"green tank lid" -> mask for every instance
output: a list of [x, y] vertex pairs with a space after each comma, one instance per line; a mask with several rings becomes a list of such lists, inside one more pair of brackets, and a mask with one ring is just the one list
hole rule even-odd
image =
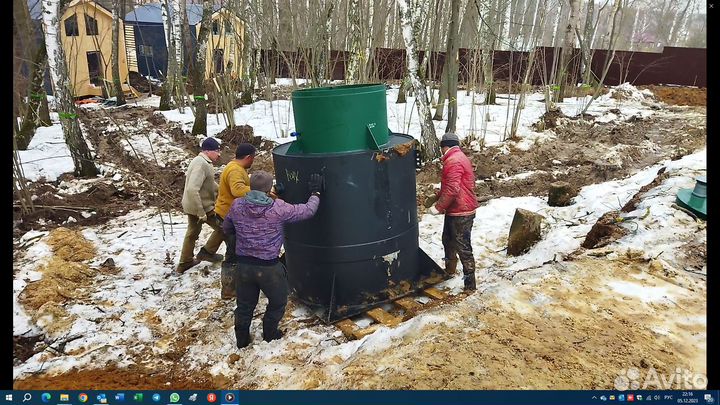
[[389, 141], [387, 121], [386, 90], [385, 84], [360, 84], [296, 90], [292, 94], [292, 104], [294, 116], [296, 139], [288, 150], [289, 154], [308, 153], [331, 153], [370, 150], [378, 150]]
[[691, 211], [701, 219], [705, 220], [707, 219], [706, 182], [706, 176], [701, 176], [696, 178], [696, 183], [694, 189], [683, 189], [679, 190], [676, 196], [676, 203], [680, 206]]

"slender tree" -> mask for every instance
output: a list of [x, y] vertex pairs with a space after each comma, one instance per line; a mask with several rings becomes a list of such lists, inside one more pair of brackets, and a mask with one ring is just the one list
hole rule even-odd
[[578, 7], [579, 0], [567, 0], [570, 11], [570, 16], [564, 31], [563, 45], [560, 56], [560, 61], [557, 84], [559, 87], [557, 91], [553, 92], [553, 102], [562, 102], [568, 89], [566, 89], [569, 75], [571, 57], [574, 47], [574, 42], [576, 31], [576, 22], [578, 15]]
[[191, 58], [189, 58], [189, 75], [192, 81], [195, 104], [195, 120], [191, 132], [193, 135], [202, 134], [207, 134], [207, 101], [205, 97], [205, 73], [208, 39], [212, 22], [213, 5], [211, 0], [203, 0], [203, 10], [198, 37], [198, 43]]
[[94, 163], [90, 150], [83, 136], [70, 88], [66, 61], [60, 37], [60, 0], [43, 0], [42, 4], [43, 12], [43, 25], [45, 33], [45, 42], [49, 68], [52, 80], [57, 112], [58, 112], [66, 143], [70, 152], [74, 164], [76, 176], [94, 177], [99, 171]]
[[[47, 57], [44, 40], [40, 35], [40, 44], [37, 44], [35, 30], [33, 29], [26, 0], [14, 0], [13, 7], [14, 16], [13, 21], [16, 32], [16, 37], [22, 44], [19, 50], [22, 54], [16, 56], [22, 59], [21, 64], [26, 63], [29, 68], [29, 73], [27, 91], [27, 104], [22, 118], [20, 127], [16, 133], [17, 143], [17, 149], [26, 150], [38, 126], [48, 126], [52, 125], [50, 118], [46, 94], [43, 85], [45, 69], [47, 65]], [[21, 108], [14, 108], [14, 111], [23, 112]]]
[[612, 22], [609, 31], [609, 42], [608, 51], [605, 58], [601, 75], [598, 86], [596, 88], [592, 97], [584, 107], [582, 111], [583, 115], [585, 113], [595, 99], [599, 98], [601, 89], [610, 66], [615, 56], [615, 46], [617, 39], [616, 31], [617, 21], [622, 5], [622, 0], [615, 0], [615, 2], [612, 11]]
[[165, 79], [163, 83], [162, 91], [159, 108], [162, 111], [166, 111], [172, 109], [172, 94], [174, 89], [175, 71], [176, 73], [174, 43], [172, 40], [172, 26], [169, 20], [169, 12], [170, 8], [168, 2], [170, 0], [162, 0], [160, 4], [161, 8], [161, 13], [164, 30], [164, 37], [167, 51], [166, 66]]
[[114, 90], [116, 98], [116, 105], [120, 106], [125, 104], [125, 98], [120, 77], [119, 59], [120, 41], [120, 16], [124, 16], [124, 0], [115, 0], [112, 9], [112, 42], [111, 49], [112, 71]]
[[448, 102], [448, 122], [446, 132], [455, 132], [458, 111], [457, 98], [458, 66], [458, 38], [459, 18], [460, 0], [451, 0], [451, 16], [447, 44], [445, 71], [446, 71]]
[[423, 151], [422, 155], [425, 160], [432, 160], [440, 157], [440, 150], [439, 143], [432, 120], [430, 109], [425, 87], [418, 76], [418, 61], [416, 39], [416, 27], [414, 17], [419, 11], [418, 3], [415, 3], [412, 11], [409, 9], [408, 0], [396, 0], [400, 10], [403, 29], [403, 36], [406, 48], [408, 68], [408, 76], [412, 85], [416, 99], [416, 103], [421, 122], [421, 127], [422, 147]]

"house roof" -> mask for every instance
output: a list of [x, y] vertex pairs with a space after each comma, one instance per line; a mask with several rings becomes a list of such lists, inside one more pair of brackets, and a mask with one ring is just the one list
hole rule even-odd
[[[149, 3], [143, 5], [137, 6], [134, 10], [125, 15], [125, 22], [132, 22], [153, 23], [162, 24], [162, 15], [160, 3]], [[202, 4], [187, 4], [187, 12], [188, 22], [190, 26], [198, 25], [202, 17]], [[214, 4], [213, 9], [214, 12], [220, 9], [220, 6]], [[172, 14], [172, 8], [169, 13]]]
[[[31, 20], [42, 20], [42, 0], [27, 0]], [[73, 6], [81, 2], [85, 2], [90, 3], [107, 14], [112, 15], [112, 12], [105, 7], [101, 4], [95, 1], [91, 0], [75, 0], [67, 5], [68, 8]]]
[[31, 19], [34, 20], [40, 20], [42, 17], [42, 9], [41, 0], [28, 0], [28, 6], [30, 14]]

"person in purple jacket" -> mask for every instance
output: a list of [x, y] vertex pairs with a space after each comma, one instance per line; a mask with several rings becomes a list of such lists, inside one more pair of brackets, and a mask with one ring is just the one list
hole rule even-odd
[[242, 198], [236, 198], [223, 222], [223, 230], [226, 235], [234, 235], [237, 258], [237, 270], [235, 324], [235, 331], [238, 349], [242, 349], [250, 344], [250, 327], [254, 310], [258, 302], [261, 289], [269, 301], [263, 319], [263, 339], [268, 342], [282, 337], [284, 333], [277, 328], [286, 308], [288, 292], [287, 273], [285, 267], [279, 260], [280, 249], [284, 239], [283, 224], [307, 219], [313, 216], [318, 209], [322, 178], [321, 174], [311, 174], [308, 184], [311, 195], [306, 204], [289, 204], [278, 198], [274, 200], [268, 195], [273, 185], [273, 176], [262, 170], [253, 173], [250, 179], [250, 191]]

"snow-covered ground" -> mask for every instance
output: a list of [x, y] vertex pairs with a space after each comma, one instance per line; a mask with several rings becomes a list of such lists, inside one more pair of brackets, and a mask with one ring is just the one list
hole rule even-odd
[[[605, 212], [619, 209], [643, 186], [654, 180], [659, 168], [665, 167], [669, 177], [644, 195], [635, 212], [625, 214], [641, 217], [625, 225], [631, 233], [609, 246], [609, 262], [632, 250], [648, 261], [658, 259], [663, 268], [683, 268], [676, 249], [692, 236], [704, 235], [706, 225], [671, 207], [680, 188], [693, 188], [695, 176], [706, 174], [707, 155], [704, 149], [674, 161], [664, 161], [623, 179], [585, 186], [569, 207], [549, 207], [545, 199], [531, 196], [494, 198], [476, 210], [472, 241], [477, 265], [478, 292], [456, 307], [427, 311], [393, 328], [382, 327], [361, 340], [346, 341], [334, 326], [302, 323], [314, 316], [309, 310], [293, 302], [282, 326], [287, 330], [286, 338], [268, 343], [262, 341], [259, 316], [253, 322], [254, 344], [242, 351], [236, 350], [233, 329], [234, 301], [220, 301], [220, 266], [204, 263], [181, 275], [173, 272], [187, 224], [182, 212], [160, 212], [155, 209], [137, 210], [98, 226], [82, 228], [82, 233], [98, 250], [88, 265], [96, 274], [82, 297], [65, 305], [67, 328], [48, 328], [51, 323], [61, 321], [50, 314], [35, 320], [18, 300], [26, 286], [43, 278], [40, 269], [54, 257], [45, 232], [30, 231], [18, 242], [31, 246], [14, 262], [13, 299], [13, 334], [27, 336], [44, 334], [51, 340], [79, 336], [66, 344], [63, 355], [46, 349], [13, 368], [14, 379], [24, 378], [41, 370], [50, 375], [77, 369], [135, 364], [150, 367], [175, 366], [177, 357], [186, 371], [208, 372], [235, 385], [250, 384], [258, 388], [354, 387], [343, 370], [357, 359], [375, 355], [387, 360], [368, 373], [375, 375], [393, 371], [392, 348], [417, 346], [443, 337], [427, 333], [431, 328], [467, 329], [467, 319], [475, 316], [478, 310], [494, 299], [507, 304], [511, 314], [524, 313], [529, 306], [541, 306], [552, 300], [550, 291], [536, 290], [529, 300], [520, 299], [521, 286], [516, 284], [518, 274], [531, 274], [540, 281], [551, 273], [543, 264], [560, 261], [577, 250], [593, 224]], [[536, 132], [531, 126], [545, 112], [541, 94], [531, 94], [522, 116], [518, 142], [505, 140], [509, 125], [505, 125], [511, 95], [499, 95], [498, 105], [481, 106], [482, 98], [459, 92], [458, 134], [464, 138], [486, 127], [485, 144], [503, 144], [528, 149], [536, 142], [554, 137], [553, 131]], [[44, 175], [48, 181], [73, 168], [58, 126], [39, 129], [28, 152], [21, 152], [26, 176], [33, 181]], [[283, 100], [246, 105], [235, 111], [236, 123], [252, 125], [256, 135], [279, 143], [293, 140], [286, 135], [294, 129], [290, 101]], [[656, 305], [678, 302], [687, 291], [667, 285], [656, 286], [642, 274], [629, 281], [625, 278], [602, 279], [608, 290], [643, 304]], [[542, 240], [524, 255], [515, 258], [505, 254], [508, 230], [516, 208], [531, 210], [546, 217]], [[625, 85], [618, 88], [629, 93], [628, 99], [620, 102], [609, 94], [598, 98], [588, 112], [605, 120], [623, 120], [636, 114], [647, 116], [655, 113], [644, 101], [650, 96]], [[133, 135], [131, 142], [137, 153], [149, 158], [160, 155], [163, 163], [183, 153], [170, 138], [147, 129], [147, 136]], [[411, 96], [406, 104], [395, 104], [397, 89], [388, 90], [388, 115], [390, 129], [419, 137], [420, 129]], [[443, 255], [441, 239], [443, 217], [426, 214], [420, 220], [420, 247], [439, 264]], [[189, 129], [193, 121], [189, 109], [184, 114], [174, 111], [157, 112]], [[459, 275], [438, 285], [454, 295], [462, 290], [462, 279]], [[580, 100], [570, 99], [559, 105], [567, 115], [580, 113]], [[225, 128], [221, 116], [207, 117], [210, 136]], [[110, 257], [119, 271], [115, 274], [99, 273], [97, 267]], [[60, 187], [75, 192], [87, 186], [81, 180]], [[679, 336], [672, 326], [655, 326], [670, 336]], [[685, 321], [704, 329], [703, 316]], [[160, 97], [151, 97], [138, 102], [153, 107]], [[443, 134], [446, 120], [435, 122], [438, 135]], [[698, 333], [696, 346], [704, 350], [703, 333]], [[198, 241], [206, 240], [211, 230], [205, 228]], [[256, 313], [263, 312], [266, 299], [262, 297]], [[54, 164], [34, 164], [40, 158]], [[237, 353], [240, 359], [228, 360], [228, 355]]]
[[[177, 337], [190, 331], [198, 333], [197, 341], [190, 344], [183, 361], [189, 369], [210, 369], [210, 373], [231, 376], [237, 371], [225, 361], [227, 354], [236, 352], [232, 323], [233, 301], [219, 301], [219, 265], [204, 264], [182, 276], [172, 273], [186, 226], [185, 217], [176, 211], [171, 217], [153, 210], [136, 211], [97, 227], [86, 228], [82, 234], [98, 248], [98, 255], [89, 265], [96, 266], [110, 256], [121, 270], [117, 275], [97, 275], [87, 303], [69, 304], [68, 313], [77, 317], [70, 329], [47, 333], [52, 338], [61, 338], [82, 332], [83, 337], [67, 344], [66, 352], [74, 352], [74, 356], [55, 356], [45, 350], [14, 369], [15, 378], [42, 369], [49, 373], [61, 373], [72, 367], [87, 367], [116, 361], [121, 354], [122, 364], [147, 362], [147, 355], [159, 355], [168, 351]], [[670, 207], [679, 188], [692, 188], [695, 176], [706, 173], [706, 154], [704, 150], [679, 160], [650, 167], [628, 178], [589, 186], [582, 189], [574, 205], [567, 207], [549, 207], [544, 199], [534, 197], [498, 198], [479, 208], [476, 215], [472, 243], [479, 269], [478, 280], [485, 294], [503, 294], [499, 284], [488, 280], [489, 276], [511, 277], [520, 270], [534, 267], [553, 259], [561, 261], [563, 256], [577, 249], [590, 228], [603, 213], [624, 203], [642, 187], [654, 179], [659, 168], [665, 165], [670, 178], [648, 193], [648, 197], [638, 206], [638, 211], [650, 210], [650, 216], [636, 221], [639, 229], [617, 242], [615, 250], [638, 249], [647, 258], [658, 256], [659, 250], [664, 250], [663, 260], [674, 263], [673, 243], [678, 243], [682, 235], [704, 231], [704, 226], [689, 219], [687, 215]], [[381, 351], [392, 342], [429, 324], [453, 324], [440, 311], [418, 316], [396, 328], [382, 328], [362, 340], [337, 343], [340, 332], [333, 327], [321, 326], [293, 330], [284, 340], [268, 343], [262, 342], [257, 318], [253, 325], [255, 343], [242, 357], [266, 361], [269, 366], [257, 368], [255, 378], [288, 380], [278, 388], [296, 388], [292, 369], [281, 364], [291, 345], [317, 349], [314, 361], [331, 363], [337, 356], [344, 361], [359, 351]], [[39, 279], [38, 267], [49, 260], [53, 254], [42, 238], [28, 249], [23, 260], [17, 263], [18, 271], [13, 286], [14, 334], [27, 336], [40, 332], [18, 302], [18, 296], [27, 283]], [[522, 257], [510, 257], [501, 252], [507, 242], [507, 231], [516, 208], [530, 209], [547, 217], [547, 228], [541, 241]], [[439, 263], [443, 254], [441, 243], [442, 217], [426, 214], [420, 223], [420, 246]], [[673, 299], [666, 290], [658, 299], [658, 291], [617, 282], [609, 287], [644, 300]], [[456, 293], [462, 288], [462, 277], [458, 276], [439, 285]], [[291, 321], [312, 316], [305, 308], [296, 307]], [[210, 234], [206, 228], [199, 240], [205, 240]], [[162, 321], [158, 324], [148, 321], [154, 316]], [[208, 322], [212, 322], [212, 333], [206, 333]], [[91, 303], [103, 303], [102, 309]]]
[[[517, 102], [517, 94], [498, 94], [496, 105], [482, 105], [485, 96], [471, 92], [459, 91], [458, 96], [458, 115], [456, 132], [461, 139], [471, 135], [484, 140], [486, 145], [496, 145], [509, 138], [510, 124]], [[288, 100], [279, 100], [270, 102], [261, 100], [249, 105], [243, 106], [235, 110], [235, 122], [239, 125], [249, 125], [253, 127], [255, 135], [279, 143], [289, 142], [295, 139], [288, 135], [295, 130], [292, 103]], [[627, 100], [620, 101], [612, 97], [615, 89], [600, 97], [592, 103], [587, 113], [598, 117], [602, 122], [629, 117], [635, 115], [646, 117], [654, 113], [646, 104], [653, 96], [646, 91], [640, 91], [627, 83], [617, 87], [629, 95]], [[414, 97], [408, 95], [406, 103], [397, 104], [398, 89], [396, 85], [387, 91], [387, 109], [389, 130], [408, 134], [420, 140], [421, 129]], [[532, 127], [545, 112], [544, 95], [540, 93], [534, 93], [527, 96], [525, 108], [521, 110], [518, 133], [520, 140], [516, 146], [526, 150], [537, 141], [553, 136], [552, 131], [535, 131]], [[194, 118], [189, 108], [182, 113], [176, 110], [157, 112], [170, 121], [183, 123], [183, 129], [190, 131]], [[567, 115], [574, 116], [580, 113], [589, 100], [590, 96], [579, 98], [568, 98], [557, 106]], [[222, 114], [209, 114], [208, 119], [208, 136], [214, 136], [226, 127]], [[447, 109], [445, 109], [443, 121], [434, 121], [436, 132], [440, 137], [444, 132], [447, 125]], [[622, 112], [618, 115], [608, 111], [622, 106]]]
[[50, 182], [55, 181], [58, 177], [64, 173], [72, 172], [74, 169], [73, 162], [68, 148], [65, 141], [61, 126], [59, 122], [53, 122], [53, 125], [49, 127], [38, 127], [26, 151], [18, 151], [19, 158], [21, 163], [24, 174], [27, 180], [36, 181], [43, 179]]
[[[462, 139], [470, 135], [490, 146], [504, 143], [526, 151], [537, 142], [554, 137], [553, 130], [537, 131], [531, 127], [544, 113], [543, 93], [534, 93], [529, 95], [520, 116], [517, 141], [508, 141], [511, 121], [517, 101], [515, 94], [498, 94], [496, 105], [482, 105], [484, 95], [459, 91], [458, 96], [457, 134]], [[72, 171], [72, 162], [67, 148], [62, 141], [61, 127], [57, 124], [51, 127], [39, 129], [28, 150], [20, 152], [26, 177], [34, 182], [44, 176], [47, 181], [54, 181], [60, 174]], [[254, 135], [282, 144], [294, 140], [289, 134], [295, 130], [292, 104], [289, 100], [261, 101], [242, 106], [234, 111], [235, 124], [253, 126]], [[587, 113], [596, 116], [596, 121], [603, 122], [626, 119], [632, 116], [648, 117], [656, 112], [647, 104], [654, 99], [648, 90], [640, 91], [627, 83], [613, 88], [593, 102]], [[135, 127], [136, 123], [124, 123], [124, 129], [132, 135], [123, 141], [127, 152], [158, 163], [161, 167], [183, 156], [181, 148], [172, 145], [167, 134], [158, 133], [149, 128]], [[408, 96], [406, 103], [396, 104], [398, 88], [394, 87], [387, 91], [387, 103], [388, 125], [392, 131], [409, 134], [419, 140], [421, 131], [414, 97]], [[183, 114], [177, 109], [166, 111], [156, 111], [169, 121], [181, 123], [184, 130], [190, 131], [195, 118], [189, 108], [185, 108]], [[558, 105], [565, 114], [571, 116], [579, 114], [591, 96], [580, 98], [568, 98]], [[223, 114], [208, 114], [208, 136], [216, 136], [227, 126]], [[159, 107], [160, 96], [150, 96], [131, 103], [143, 107]], [[447, 123], [447, 108], [443, 121], [433, 121], [438, 138], [444, 133]], [[613, 97], [613, 93], [622, 91], [626, 99], [621, 101]], [[119, 130], [111, 123], [105, 130], [106, 132]], [[85, 104], [82, 108], [101, 108], [97, 105]], [[475, 142], [471, 146], [479, 149], [480, 142]], [[282, 79], [280, 84], [290, 83], [289, 79]], [[610, 112], [622, 106], [621, 111]]]

